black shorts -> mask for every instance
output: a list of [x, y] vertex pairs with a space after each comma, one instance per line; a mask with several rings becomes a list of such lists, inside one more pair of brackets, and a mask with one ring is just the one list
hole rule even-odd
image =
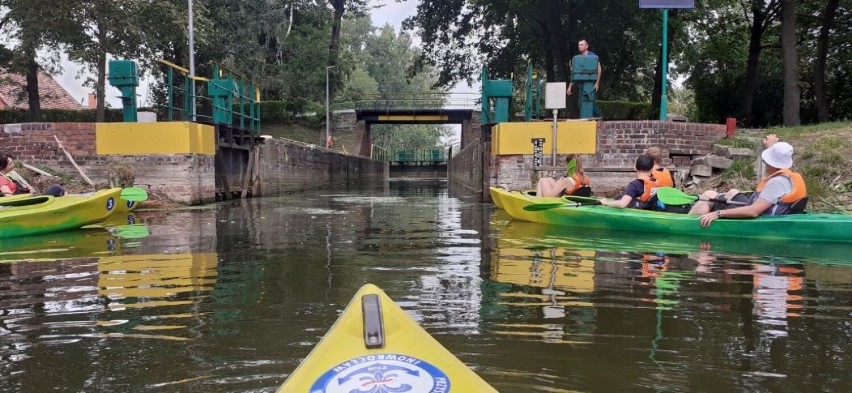
[[[724, 210], [742, 206], [743, 205], [737, 205], [729, 204], [721, 202], [714, 202], [711, 208], [711, 211]], [[742, 193], [737, 193], [732, 200], [734, 201], [741, 202], [745, 203], [749, 201], [749, 197]], [[723, 193], [719, 195], [724, 195]]]

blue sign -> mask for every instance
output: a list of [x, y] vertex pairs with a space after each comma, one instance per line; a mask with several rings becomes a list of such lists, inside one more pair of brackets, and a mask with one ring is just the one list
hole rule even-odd
[[639, 8], [642, 9], [648, 8], [652, 9], [673, 8], [695, 8], [695, 0], [639, 0]]

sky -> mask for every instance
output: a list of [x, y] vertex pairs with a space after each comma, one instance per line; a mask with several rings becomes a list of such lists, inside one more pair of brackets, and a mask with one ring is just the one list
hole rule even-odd
[[[375, 7], [381, 6], [372, 10], [371, 17], [374, 26], [390, 24], [399, 32], [403, 19], [415, 15], [418, 2], [417, 0], [408, 0], [400, 2], [393, 0], [372, 0], [371, 5]], [[90, 73], [81, 71], [83, 66], [66, 60], [62, 64], [63, 72], [55, 77], [60, 84], [79, 102], [85, 105], [87, 94], [93, 92], [92, 88], [84, 87], [84, 83], [87, 77], [91, 77]], [[118, 89], [108, 85], [106, 94], [108, 105], [116, 108], [121, 106], [121, 101], [118, 97], [119, 93]], [[147, 81], [142, 81], [137, 89], [137, 93], [139, 97], [139, 107], [149, 106], [148, 97]], [[479, 93], [479, 86], [468, 87], [465, 83], [451, 90], [452, 92], [465, 93]]]

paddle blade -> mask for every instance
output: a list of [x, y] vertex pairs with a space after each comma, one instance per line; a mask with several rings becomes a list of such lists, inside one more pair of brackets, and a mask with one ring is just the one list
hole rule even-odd
[[582, 205], [600, 205], [601, 203], [599, 199], [593, 197], [589, 197], [570, 195], [564, 196], [564, 198], [570, 201], [578, 203]]
[[557, 203], [538, 203], [525, 206], [523, 209], [527, 211], [538, 211], [547, 210], [560, 207], [567, 206], [567, 204], [563, 203], [555, 202]]
[[695, 196], [689, 195], [677, 189], [670, 187], [662, 187], [657, 189], [656, 195], [661, 202], [667, 205], [683, 205], [691, 203], [699, 199]]
[[577, 162], [575, 158], [573, 158], [568, 162], [567, 166], [566, 177], [573, 177], [576, 171]]
[[128, 187], [121, 190], [120, 198], [129, 201], [134, 201], [138, 202], [140, 201], [144, 201], [148, 199], [148, 193], [143, 189], [139, 187]]

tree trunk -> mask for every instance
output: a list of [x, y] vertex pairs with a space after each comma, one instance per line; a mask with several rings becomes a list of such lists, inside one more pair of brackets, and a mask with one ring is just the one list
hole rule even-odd
[[[98, 54], [96, 68], [97, 66], [96, 96], [96, 122], [105, 122], [105, 86], [107, 69], [106, 71], [106, 50], [101, 50]], [[101, 48], [105, 48], [107, 39], [105, 30], [99, 23], [97, 34], [98, 43]]]
[[742, 106], [740, 112], [740, 117], [746, 127], [752, 126], [754, 121], [752, 114], [754, 101], [759, 75], [759, 60], [761, 49], [762, 35], [765, 30], [763, 25], [765, 17], [762, 0], [752, 0], [752, 7], [751, 7], [753, 18], [751, 27], [748, 57], [747, 61], [745, 78], [743, 88]]
[[825, 71], [829, 41], [830, 30], [835, 18], [839, 0], [828, 0], [824, 13], [821, 27], [817, 42], [817, 55], [814, 70], [814, 87], [817, 105], [818, 119], [821, 122], [826, 122], [830, 120], [825, 83]]
[[29, 120], [32, 122], [37, 122], [41, 120], [39, 87], [38, 76], [40, 68], [36, 60], [36, 53], [35, 48], [31, 48], [26, 51], [27, 55], [27, 71], [26, 78], [27, 86], [28, 106]]
[[568, 62], [570, 61], [569, 52], [569, 47], [563, 31], [561, 22], [562, 16], [561, 2], [557, 0], [547, 0], [542, 6], [545, 13], [545, 17], [547, 29], [549, 35], [548, 40], [550, 44], [550, 51], [555, 63], [555, 70], [557, 74], [557, 80], [565, 81], [568, 80]]
[[781, 37], [783, 66], [784, 82], [783, 122], [785, 126], [795, 126], [801, 124], [800, 115], [800, 88], [798, 82], [798, 59], [796, 43], [796, 26], [795, 11], [796, 7], [795, 0], [781, 0], [781, 12], [782, 16]]
[[[328, 66], [336, 66], [338, 57], [340, 32], [341, 28], [341, 23], [345, 7], [345, 0], [329, 0], [329, 2], [332, 6], [334, 10], [332, 28], [332, 32], [329, 47], [329, 53]], [[333, 102], [335, 94], [335, 87], [333, 83], [329, 83], [329, 101]]]

